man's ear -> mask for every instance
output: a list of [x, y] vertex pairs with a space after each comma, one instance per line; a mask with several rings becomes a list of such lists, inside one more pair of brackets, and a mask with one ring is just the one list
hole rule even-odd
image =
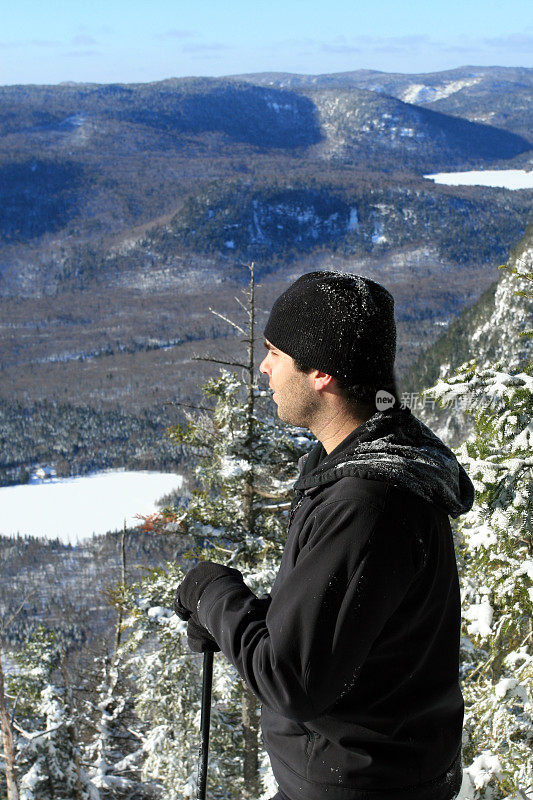
[[334, 379], [332, 376], [324, 372], [321, 372], [317, 370], [314, 379], [314, 388], [317, 390], [321, 390], [329, 386]]

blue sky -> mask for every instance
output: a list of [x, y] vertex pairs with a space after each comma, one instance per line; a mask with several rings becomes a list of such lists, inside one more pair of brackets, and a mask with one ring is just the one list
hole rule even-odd
[[533, 66], [533, 0], [523, 0], [397, 0], [268, 0], [186, 0], [47, 0], [4, 0], [0, 33], [0, 84], [57, 83], [64, 81], [108, 82], [145, 82], [189, 75], [219, 75], [271, 71], [310, 73], [339, 72], [363, 68], [400, 72], [429, 72], [465, 65]]

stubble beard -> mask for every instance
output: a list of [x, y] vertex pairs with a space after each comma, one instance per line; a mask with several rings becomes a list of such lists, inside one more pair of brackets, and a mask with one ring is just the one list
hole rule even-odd
[[299, 427], [311, 428], [313, 422], [316, 418], [319, 406], [318, 398], [312, 393], [307, 384], [299, 378], [294, 377], [286, 383], [282, 390], [276, 390], [276, 399], [278, 416], [281, 421]]

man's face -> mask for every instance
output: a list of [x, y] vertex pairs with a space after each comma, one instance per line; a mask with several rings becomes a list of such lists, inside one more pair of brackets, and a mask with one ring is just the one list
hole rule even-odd
[[311, 376], [296, 369], [294, 361], [290, 356], [276, 348], [265, 339], [265, 346], [268, 351], [266, 356], [259, 366], [259, 371], [268, 376], [270, 388], [274, 390], [273, 400], [277, 405], [278, 416], [283, 421], [297, 426], [308, 427], [314, 418], [319, 404], [319, 397], [314, 388], [314, 381]]

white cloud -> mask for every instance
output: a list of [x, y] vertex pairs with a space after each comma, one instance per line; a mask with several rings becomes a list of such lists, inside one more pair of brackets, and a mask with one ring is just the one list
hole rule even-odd
[[[29, 44], [35, 47], [50, 48], [56, 47], [61, 45], [62, 43], [58, 41], [52, 40], [44, 40], [34, 39], [29, 42]], [[22, 41], [21, 46], [25, 46], [27, 44]]]
[[[529, 67], [531, 59], [525, 59], [524, 55], [533, 53], [533, 36], [526, 27], [524, 30], [510, 35], [491, 38], [461, 35], [449, 40], [445, 40], [427, 35], [375, 36], [366, 35], [356, 36], [339, 36], [326, 40], [304, 38], [279, 41], [260, 48], [264, 52], [275, 53], [290, 52], [301, 57], [327, 58], [331, 59], [354, 58], [361, 64], [371, 65], [373, 61], [378, 63], [375, 68], [391, 71], [390, 59], [382, 58], [388, 55], [398, 59], [405, 72], [405, 61], [434, 62], [430, 70], [450, 68], [436, 65], [440, 61], [450, 62], [450, 57], [462, 64], [502, 63], [502, 66], [514, 63]], [[412, 71], [427, 71], [428, 67], [417, 69], [413, 64]], [[323, 62], [319, 72], [329, 71]]]
[[495, 37], [482, 39], [482, 43], [490, 47], [505, 49], [511, 49], [515, 51], [531, 53], [533, 50], [533, 34], [523, 33], [518, 33], [505, 36]]
[[210, 43], [185, 44], [181, 49], [183, 53], [204, 53], [234, 50], [235, 48], [229, 45], [219, 42], [214, 42]]
[[101, 52], [98, 50], [76, 50], [74, 51], [67, 51], [65, 54], [66, 57], [84, 58], [89, 57], [100, 56]]
[[85, 34], [78, 34], [72, 39], [71, 44], [74, 46], [87, 46], [98, 45], [98, 42], [91, 35]]
[[198, 32], [187, 30], [171, 29], [167, 31], [156, 35], [155, 38], [159, 40], [175, 39], [180, 40], [185, 40], [198, 37]]

